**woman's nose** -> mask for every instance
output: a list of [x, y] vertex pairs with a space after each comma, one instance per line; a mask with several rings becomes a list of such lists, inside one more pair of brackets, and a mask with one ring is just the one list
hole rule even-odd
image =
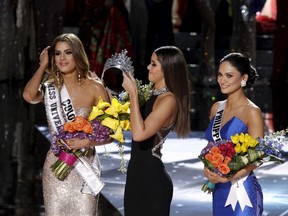
[[225, 78], [223, 77], [218, 77], [217, 80], [219, 84], [220, 82], [220, 84], [224, 82], [225, 82]]
[[63, 54], [60, 54], [60, 59], [65, 59], [66, 58], [65, 53], [61, 53]]

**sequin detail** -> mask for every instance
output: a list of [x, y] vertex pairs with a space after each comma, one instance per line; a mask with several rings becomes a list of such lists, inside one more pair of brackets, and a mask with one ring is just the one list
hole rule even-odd
[[49, 151], [46, 158], [43, 170], [43, 189], [45, 212], [45, 216], [77, 216], [81, 215], [86, 216], [97, 216], [98, 203], [99, 195], [95, 196], [94, 195], [81, 192], [81, 190], [83, 187], [83, 180], [74, 168], [63, 182], [56, 178], [51, 171], [50, 167], [55, 161], [57, 159], [51, 151]]
[[163, 87], [163, 88], [157, 90], [153, 90], [153, 95], [159, 95], [170, 91], [169, 90], [167, 87]]
[[166, 139], [169, 133], [173, 126], [173, 125], [168, 126], [170, 127], [164, 127], [159, 130], [161, 131], [158, 131], [156, 135], [158, 139], [154, 139], [159, 141], [157, 142], [156, 146], [155, 144], [154, 146], [151, 151], [152, 151], [152, 155], [160, 159], [161, 159], [162, 155], [161, 150]]

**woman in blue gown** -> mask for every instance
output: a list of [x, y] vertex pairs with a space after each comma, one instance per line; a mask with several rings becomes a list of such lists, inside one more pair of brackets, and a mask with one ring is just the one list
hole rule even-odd
[[[206, 132], [206, 137], [208, 141], [230, 140], [232, 135], [243, 133], [248, 133], [255, 138], [264, 136], [264, 126], [261, 109], [246, 97], [244, 89], [245, 86], [252, 86], [254, 82], [258, 77], [257, 71], [251, 64], [249, 59], [240, 53], [230, 53], [223, 58], [220, 62], [217, 78], [218, 83], [222, 93], [227, 95], [227, 99], [223, 101], [219, 101], [212, 105], [210, 113], [210, 122]], [[263, 209], [263, 196], [261, 187], [253, 171], [257, 167], [253, 164], [239, 171], [233, 176], [229, 178], [222, 177], [204, 167], [204, 174], [210, 182], [215, 183], [215, 189], [213, 193], [213, 216], [258, 216], [262, 215]]]

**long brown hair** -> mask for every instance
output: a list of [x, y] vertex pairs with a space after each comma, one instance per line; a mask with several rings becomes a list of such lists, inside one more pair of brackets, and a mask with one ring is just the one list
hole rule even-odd
[[179, 111], [175, 125], [174, 130], [179, 137], [187, 137], [190, 131], [190, 103], [191, 97], [190, 92], [191, 86], [189, 78], [189, 74], [186, 61], [184, 56], [181, 50], [174, 46], [163, 46], [158, 48], [154, 51], [161, 65], [164, 76], [165, 82], [169, 90], [176, 96], [179, 106]]
[[[80, 74], [81, 78], [85, 78], [90, 77], [89, 74], [89, 69], [90, 67], [88, 58], [83, 45], [81, 41], [75, 34], [71, 33], [65, 33], [56, 37], [50, 46], [49, 51], [49, 58], [50, 60], [48, 68], [49, 74], [49, 79], [53, 79], [54, 80], [54, 84], [58, 85], [58, 83], [56, 83], [56, 75], [57, 67], [55, 63], [55, 48], [57, 43], [60, 42], [66, 42], [70, 45], [72, 52], [72, 54], [75, 60], [77, 72]], [[59, 76], [60, 87], [61, 86], [63, 85], [63, 80], [62, 76]]]

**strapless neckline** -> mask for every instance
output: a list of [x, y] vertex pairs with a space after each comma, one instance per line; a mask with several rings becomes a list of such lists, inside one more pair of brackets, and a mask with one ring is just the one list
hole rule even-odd
[[88, 117], [92, 110], [92, 107], [81, 106], [79, 107], [76, 109], [75, 108], [75, 112], [77, 116]]
[[[241, 133], [246, 133], [248, 132], [248, 128], [242, 120], [235, 116], [234, 116], [224, 124], [221, 126], [220, 130], [220, 134], [223, 140], [224, 139], [230, 140], [232, 138], [230, 137], [236, 134], [236, 133], [240, 134]], [[215, 116], [211, 119], [211, 120], [208, 127], [206, 131], [205, 130], [206, 139], [210, 141], [213, 141], [212, 132], [213, 128], [213, 124]]]

